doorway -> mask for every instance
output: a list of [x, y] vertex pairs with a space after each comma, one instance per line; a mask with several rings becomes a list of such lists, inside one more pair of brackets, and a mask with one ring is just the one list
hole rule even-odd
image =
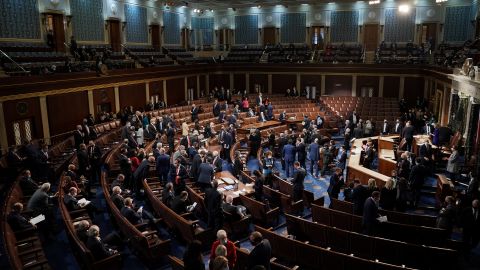
[[121, 50], [121, 30], [120, 21], [118, 20], [109, 20], [108, 22], [109, 28], [109, 32], [110, 44], [114, 52], [120, 52]]
[[64, 18], [63, 14], [57, 14], [53, 13], [51, 14], [45, 14], [46, 23], [46, 35], [47, 43], [50, 47], [56, 51], [61, 52], [66, 52], [65, 45], [65, 27]]
[[151, 37], [152, 45], [155, 49], [159, 49], [160, 47], [160, 29], [159, 25], [151, 25]]
[[275, 40], [276, 32], [276, 28], [274, 27], [266, 27], [264, 28], [263, 29], [263, 44], [264, 46], [268, 44], [273, 45], [277, 44], [276, 43], [276, 38]]
[[377, 24], [368, 24], [364, 25], [364, 38], [365, 50], [368, 51], [374, 51], [377, 49], [379, 42], [379, 25]]
[[420, 44], [424, 44], [428, 41], [430, 43], [430, 47], [433, 51], [434, 50], [436, 46], [437, 30], [437, 23], [424, 23], [423, 22], [421, 31]]
[[311, 29], [311, 40], [312, 48], [322, 49], [324, 48], [325, 40], [325, 27], [323, 26], [312, 26]]

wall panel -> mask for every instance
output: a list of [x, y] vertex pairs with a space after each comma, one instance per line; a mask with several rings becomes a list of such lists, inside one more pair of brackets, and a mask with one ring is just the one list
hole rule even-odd
[[154, 81], [149, 83], [149, 92], [150, 96], [158, 95], [159, 97], [159, 99], [163, 99], [163, 81]]
[[[249, 82], [250, 86], [250, 93], [254, 93], [255, 91], [255, 84], [259, 84], [261, 86], [261, 90], [264, 94], [265, 93], [267, 92], [268, 82], [268, 75], [266, 74], [250, 74]], [[272, 91], [274, 92], [275, 90], [272, 84]]]
[[379, 77], [377, 76], [357, 76], [356, 89], [356, 94], [357, 96], [361, 96], [361, 88], [364, 87], [372, 87], [373, 89], [373, 95], [371, 95], [375, 97], [378, 96]]
[[119, 98], [120, 108], [122, 108], [126, 106], [133, 106], [134, 108], [135, 109], [142, 108], [146, 105], [145, 88], [145, 84], [137, 84], [133, 85], [123, 86], [119, 88]]
[[230, 78], [229, 74], [210, 74], [210, 82], [209, 80], [210, 88], [211, 90], [215, 88], [216, 86], [219, 90], [222, 86], [226, 89], [228, 89], [230, 86]]
[[399, 94], [399, 90], [400, 78], [395, 76], [386, 76], [385, 75], [384, 80], [383, 97], [393, 97], [398, 98]]
[[412, 106], [414, 106], [417, 97], [423, 97], [424, 91], [424, 79], [420, 77], [407, 77], [405, 78], [404, 89], [404, 97], [407, 102]]
[[41, 39], [40, 20], [37, 3], [37, 0], [0, 0], [0, 38], [38, 39]]
[[179, 79], [175, 79], [167, 80], [167, 95], [168, 105], [171, 106], [185, 102], [184, 80], [183, 78], [177, 78]]
[[[295, 85], [296, 87], [296, 75], [284, 74], [286, 75], [280, 74], [273, 74], [272, 77], [272, 93], [285, 93], [289, 87], [291, 91]], [[266, 88], [267, 84], [263, 87]]]
[[51, 137], [52, 136], [74, 130], [77, 124], [81, 124], [83, 119], [89, 114], [89, 109], [87, 91], [78, 92], [48, 96], [47, 97], [47, 104]]
[[234, 87], [238, 92], [238, 90], [242, 91], [246, 89], [246, 75], [244, 74], [234, 74]]
[[316, 95], [318, 95], [320, 94], [321, 86], [321, 75], [302, 75], [301, 78], [301, 89], [299, 90], [303, 91], [307, 85], [308, 86], [312, 87], [315, 86], [316, 88]]
[[4, 108], [5, 125], [7, 130], [7, 140], [9, 145], [14, 145], [15, 143], [13, 132], [13, 122], [21, 120], [29, 119], [33, 122], [32, 133], [32, 138], [42, 138], [43, 134], [41, 116], [39, 98], [30, 98], [24, 99], [11, 101], [7, 101], [3, 104]]
[[352, 77], [350, 76], [334, 75], [327, 75], [325, 79], [325, 94], [327, 95], [340, 96], [351, 96], [352, 92]]
[[[73, 34], [77, 41], [95, 41], [104, 42], [104, 31], [103, 4], [103, 0], [92, 0], [88, 1], [80, 0], [70, 0], [70, 6], [72, 17], [72, 24]], [[67, 37], [68, 40], [71, 37]]]
[[93, 96], [95, 115], [98, 115], [101, 111], [101, 106], [105, 106], [106, 107], [110, 106], [112, 112], [113, 111], [115, 110], [115, 99], [114, 88], [110, 87], [112, 88], [97, 89], [93, 90]]

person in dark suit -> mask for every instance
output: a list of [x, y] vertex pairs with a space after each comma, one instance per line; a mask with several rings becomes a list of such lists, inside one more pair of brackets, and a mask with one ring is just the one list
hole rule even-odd
[[84, 204], [80, 204], [76, 196], [77, 196], [77, 188], [73, 187], [71, 187], [68, 193], [64, 195], [63, 201], [66, 206], [68, 211], [73, 211], [81, 209], [86, 209], [91, 219], [95, 218], [94, 217], [94, 214], [96, 210], [95, 205], [94, 207], [92, 203]]
[[233, 174], [237, 179], [241, 179], [241, 171], [243, 171], [244, 167], [244, 166], [243, 162], [241, 158], [241, 154], [239, 151], [235, 151], [233, 165]]
[[265, 240], [260, 232], [254, 231], [249, 237], [249, 239], [253, 247], [254, 247], [248, 256], [248, 260], [247, 269], [251, 270], [255, 268], [255, 266], [263, 266], [266, 270], [270, 270], [271, 248], [270, 242], [266, 238]]
[[417, 157], [415, 160], [415, 164], [411, 169], [409, 177], [410, 188], [412, 189], [413, 193], [413, 198], [414, 200], [412, 204], [416, 206], [419, 200], [420, 200], [421, 192], [426, 176], [426, 169], [422, 162], [421, 158]]
[[457, 210], [455, 206], [455, 199], [451, 196], [446, 196], [445, 199], [445, 205], [440, 211], [436, 221], [436, 227], [438, 228], [445, 229], [447, 232], [447, 236], [449, 239], [454, 225], [456, 221], [457, 211]]
[[186, 202], [188, 198], [188, 194], [186, 191], [182, 191], [178, 196], [174, 197], [174, 198], [171, 202], [170, 207], [174, 212], [180, 215], [188, 212], [187, 208], [187, 204]]
[[83, 142], [79, 147], [79, 151], [77, 151], [78, 169], [78, 174], [81, 176], [89, 177], [90, 167], [90, 161], [88, 157], [87, 148], [85, 144]]
[[121, 210], [121, 214], [133, 225], [135, 225], [143, 223], [142, 214], [143, 208], [139, 208], [136, 212], [134, 208], [133, 200], [130, 198], [126, 198], [124, 201], [124, 206]]
[[194, 240], [188, 245], [186, 250], [183, 256], [184, 268], [186, 270], [205, 270], [205, 266], [202, 255], [202, 244], [199, 240]]
[[38, 188], [39, 187], [37, 182], [35, 182], [32, 178], [30, 170], [24, 170], [20, 179], [20, 183], [19, 181], [20, 187], [24, 195], [30, 195], [34, 193]]
[[362, 124], [358, 123], [353, 130], [353, 134], [354, 138], [362, 138], [363, 136], [363, 128], [362, 130], [361, 125]]
[[388, 135], [390, 132], [390, 126], [387, 120], [388, 119], [384, 119], [384, 122], [382, 126], [381, 133], [383, 135]]
[[402, 134], [403, 130], [403, 125], [401, 121], [399, 120], [401, 119], [396, 119], [396, 120], [395, 124], [393, 128], [393, 132], [392, 133], [398, 134]]
[[260, 94], [256, 97], [256, 106], [261, 106], [263, 104], [263, 100], [262, 93], [258, 93]]
[[283, 148], [282, 155], [282, 159], [284, 160], [285, 164], [285, 171], [287, 179], [289, 176], [290, 178], [290, 172], [294, 173], [293, 172], [293, 164], [295, 160], [295, 148], [292, 144], [292, 142], [293, 141], [289, 140], [287, 146], [286, 144]]
[[174, 152], [175, 151], [174, 146], [174, 142], [175, 132], [174, 128], [173, 128], [171, 123], [169, 121], [168, 125], [167, 134], [166, 132], [167, 137], [167, 141], [169, 146], [169, 150], [170, 154]]
[[336, 167], [335, 172], [331, 177], [330, 180], [330, 184], [327, 191], [331, 199], [332, 198], [338, 199], [338, 196], [340, 192], [341, 187], [345, 184], [343, 178], [342, 170], [341, 168], [337, 168]]
[[122, 126], [121, 136], [122, 140], [127, 139], [128, 139], [129, 134], [131, 131], [131, 124], [128, 120], [123, 128]]
[[156, 171], [159, 178], [159, 179], [163, 185], [164, 184], [168, 181], [168, 175], [170, 168], [170, 157], [166, 152], [164, 148], [159, 149], [159, 154], [156, 160]]
[[[310, 162], [310, 173], [316, 177], [318, 177], [319, 172], [318, 165], [319, 155], [319, 151], [318, 138], [316, 138], [313, 143], [312, 142], [309, 146], [308, 153]], [[314, 168], [316, 169], [315, 174], [314, 173]]]
[[185, 190], [185, 181], [188, 177], [187, 171], [185, 167], [180, 163], [180, 159], [176, 159], [173, 166], [171, 166], [169, 174], [169, 181], [173, 183], [175, 192], [176, 195], [180, 194], [180, 192]]
[[28, 219], [22, 215], [23, 207], [23, 205], [19, 202], [18, 202], [13, 205], [12, 210], [8, 215], [7, 217], [7, 221], [11, 228], [14, 232], [19, 231], [32, 229], [36, 227], [36, 226], [31, 223], [30, 223]]
[[88, 238], [86, 244], [86, 246], [90, 251], [94, 258], [94, 259], [98, 261], [109, 257], [117, 253], [117, 251], [108, 247], [107, 246], [107, 245], [103, 243], [102, 239], [100, 237], [100, 231], [98, 226], [94, 225], [92, 225], [88, 230]]
[[218, 117], [220, 113], [221, 109], [217, 99], [215, 99], [213, 107], [213, 111], [212, 109], [214, 117]]
[[223, 161], [220, 157], [218, 151], [213, 151], [213, 159], [212, 164], [214, 167], [214, 171], [217, 172], [221, 172], [223, 169]]
[[401, 134], [401, 137], [405, 139], [406, 143], [407, 151], [410, 152], [412, 151], [412, 147], [414, 132], [415, 131], [410, 121], [409, 120], [406, 124], [406, 125]]
[[422, 128], [422, 133], [428, 135], [429, 135], [433, 134], [434, 130], [433, 124], [432, 126], [429, 122], [425, 122], [425, 124]]
[[301, 167], [299, 162], [298, 161], [294, 163], [294, 167], [296, 171], [294, 172], [292, 181], [293, 187], [293, 192], [292, 197], [294, 201], [297, 201], [302, 199], [303, 198], [304, 184], [304, 180], [306, 176], [306, 172], [304, 168]]
[[480, 203], [478, 199], [472, 200], [472, 206], [467, 208], [463, 210], [461, 217], [461, 224], [463, 231], [462, 239], [466, 246], [467, 252], [473, 249], [477, 246], [480, 241]]
[[119, 166], [122, 174], [126, 177], [124, 183], [125, 187], [131, 190], [132, 190], [133, 185], [132, 180], [132, 165], [131, 161], [127, 156], [127, 149], [124, 148], [120, 150], [120, 154], [118, 158], [119, 162]]
[[296, 150], [298, 162], [299, 162], [301, 167], [304, 168], [306, 168], [306, 147], [304, 143], [302, 138], [297, 138]]
[[237, 221], [243, 218], [245, 215], [243, 212], [241, 207], [243, 207], [244, 206], [239, 206], [233, 205], [233, 197], [230, 195], [229, 195], [225, 198], [225, 202], [223, 203], [222, 204], [222, 210], [227, 213], [228, 213], [231, 218], [233, 218], [229, 221]]
[[112, 189], [112, 194], [111, 198], [114, 204], [120, 212], [122, 210], [125, 205], [125, 200], [123, 196], [120, 194], [122, 194], [122, 190], [120, 186], [114, 186]]
[[362, 222], [363, 232], [364, 234], [371, 235], [375, 234], [376, 228], [380, 222], [376, 219], [379, 217], [378, 210], [378, 206], [380, 199], [380, 192], [378, 191], [374, 191], [370, 197], [366, 199], [365, 203], [363, 209], [364, 207]]
[[87, 149], [88, 158], [90, 163], [90, 181], [93, 183], [100, 180], [101, 166], [101, 162], [102, 154], [100, 149], [95, 143], [93, 140], [90, 140]]
[[354, 183], [354, 187], [352, 191], [352, 195], [351, 195], [353, 206], [353, 213], [356, 215], [362, 215], [363, 213], [363, 209], [365, 201], [366, 200], [368, 196], [368, 192], [365, 186], [361, 184], [359, 180], [357, 179], [356, 179], [352, 182]]
[[168, 183], [167, 183], [162, 191], [162, 203], [164, 203], [167, 207], [171, 207], [171, 203], [175, 197], [173, 188], [173, 184], [170, 182]]
[[204, 193], [206, 189], [212, 188], [211, 187], [211, 181], [213, 180], [214, 176], [214, 169], [212, 165], [211, 164], [211, 157], [206, 157], [205, 162], [201, 163], [201, 164], [199, 168], [199, 174], [197, 182], [197, 184]]
[[345, 146], [342, 145], [340, 148], [339, 153], [337, 157], [336, 162], [337, 167], [342, 168], [340, 169], [345, 170], [346, 165], [347, 155], [346, 151]]
[[154, 165], [155, 163], [155, 158], [152, 156], [147, 157], [149, 158], [144, 158], [138, 167], [133, 174], [133, 177], [135, 182], [134, 187], [135, 185], [135, 192], [139, 192], [140, 189], [144, 180], [144, 179], [148, 178], [149, 174], [150, 167]]
[[211, 187], [205, 191], [205, 206], [207, 211], [208, 219], [208, 228], [212, 228], [216, 231], [222, 228], [223, 224], [223, 217], [224, 219], [222, 208], [221, 209], [222, 203], [222, 195], [217, 191], [218, 185], [218, 181], [214, 180]]
[[78, 238], [85, 244], [87, 243], [88, 239], [88, 229], [90, 228], [90, 224], [88, 220], [82, 220], [78, 222], [75, 227], [75, 232]]
[[156, 135], [158, 131], [158, 130], [155, 124], [156, 124], [155, 120], [153, 118], [147, 126], [146, 128], [145, 131], [145, 138], [151, 140], [155, 139]]
[[282, 121], [283, 122], [287, 120], [287, 115], [285, 109], [283, 112], [282, 110], [282, 114], [281, 112], [279, 116], [279, 121]]
[[73, 134], [74, 136], [75, 149], [79, 149], [80, 144], [84, 143], [84, 138], [85, 138], [84, 134], [82, 130], [82, 126], [77, 124], [76, 129]]
[[44, 214], [48, 212], [49, 210], [49, 197], [48, 193], [50, 190], [50, 184], [48, 183], [44, 183], [36, 190], [28, 202], [27, 207], [27, 209], [32, 210], [34, 214], [35, 215]]
[[192, 104], [191, 115], [191, 121], [194, 122], [196, 122], [194, 121], [198, 119], [198, 117], [199, 109], [197, 108], [195, 104]]
[[193, 177], [193, 181], [196, 182], [198, 181], [199, 173], [200, 166], [205, 158], [205, 151], [202, 149], [201, 148], [194, 156], [192, 160], [191, 168], [190, 169], [190, 176]]
[[253, 173], [256, 178], [255, 177], [254, 190], [254, 194], [255, 200], [262, 202], [263, 202], [264, 197], [263, 194], [263, 187], [265, 180], [264, 176], [263, 175], [259, 170], [255, 170]]
[[386, 210], [390, 210], [390, 211], [394, 209], [396, 201], [397, 191], [394, 187], [394, 183], [392, 179], [389, 179], [382, 188], [380, 192], [381, 192], [381, 198], [379, 202], [379, 206], [383, 209]]

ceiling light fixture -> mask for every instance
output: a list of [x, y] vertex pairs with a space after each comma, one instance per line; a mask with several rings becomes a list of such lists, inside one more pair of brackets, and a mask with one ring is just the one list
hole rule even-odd
[[436, 3], [441, 3], [446, 2], [449, 0], [435, 0]]
[[372, 0], [368, 2], [370, 4], [368, 5], [373, 5], [380, 4], [380, 0]]
[[403, 4], [399, 6], [399, 12], [404, 13], [408, 13], [410, 10], [410, 6], [407, 4]]

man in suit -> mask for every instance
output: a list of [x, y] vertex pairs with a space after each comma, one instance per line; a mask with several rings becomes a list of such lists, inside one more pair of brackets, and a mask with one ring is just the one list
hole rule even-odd
[[412, 151], [412, 147], [414, 132], [414, 128], [409, 120], [406, 124], [405, 128], [403, 129], [401, 137], [405, 139], [407, 148], [407, 151], [410, 152]]
[[90, 140], [89, 143], [87, 150], [88, 157], [90, 164], [90, 180], [91, 184], [95, 182], [100, 180], [101, 161], [102, 155], [100, 148], [97, 146], [93, 140]]
[[338, 199], [338, 196], [342, 187], [345, 183], [343, 178], [343, 174], [341, 169], [336, 167], [335, 172], [331, 177], [330, 179], [330, 183], [327, 191], [329, 195], [330, 198], [333, 198]]
[[156, 125], [155, 126], [156, 122], [155, 119], [151, 119], [149, 124], [146, 128], [146, 130], [145, 137], [150, 140], [156, 139], [155, 138], [158, 131]]
[[413, 192], [413, 198], [414, 200], [413, 205], [416, 206], [420, 198], [422, 188], [425, 180], [426, 174], [426, 169], [422, 162], [422, 160], [419, 156], [415, 160], [415, 165], [413, 166], [412, 167], [410, 172], [409, 179], [410, 186]]
[[82, 126], [77, 124], [76, 129], [74, 132], [74, 137], [75, 149], [79, 149], [80, 144], [84, 143], [85, 136], [83, 132]]
[[282, 114], [281, 112], [279, 116], [279, 121], [285, 122], [283, 121], [287, 120], [287, 115], [285, 109], [283, 112], [282, 110]]
[[210, 188], [205, 191], [205, 206], [207, 211], [208, 219], [208, 228], [212, 228], [216, 231], [222, 228], [223, 224], [223, 217], [224, 219], [222, 208], [221, 209], [222, 203], [222, 196], [218, 190], [217, 191], [218, 186], [218, 182], [214, 179]]
[[213, 111], [212, 109], [214, 117], [218, 117], [220, 113], [221, 109], [220, 108], [220, 104], [219, 104], [217, 99], [215, 99], [213, 107]]
[[422, 128], [422, 133], [427, 135], [431, 135], [434, 131], [434, 129], [432, 125], [427, 121], [426, 121], [424, 126]]
[[163, 202], [166, 206], [171, 207], [171, 204], [173, 200], [175, 197], [173, 188], [173, 184], [170, 182], [168, 182], [162, 191], [162, 204]]
[[169, 152], [170, 154], [174, 152], [175, 151], [174, 146], [175, 129], [173, 128], [171, 123], [168, 123], [167, 136], [167, 140], [169, 147]]
[[19, 183], [22, 191], [24, 195], [30, 195], [34, 193], [38, 188], [39, 187], [37, 183], [32, 179], [30, 170], [25, 170], [22, 174], [21, 178]]
[[127, 149], [124, 148], [120, 150], [120, 154], [118, 159], [121, 172], [125, 177], [125, 187], [131, 190], [132, 190], [133, 185], [132, 180], [132, 170], [131, 161], [127, 156]]
[[18, 202], [13, 205], [12, 210], [8, 215], [7, 217], [7, 221], [11, 228], [14, 232], [19, 231], [31, 229], [35, 228], [36, 226], [32, 224], [29, 220], [22, 215], [23, 207], [22, 203]]
[[131, 124], [128, 120], [123, 128], [122, 126], [121, 137], [123, 140], [128, 138], [129, 135], [131, 131]]
[[223, 162], [222, 158], [220, 158], [218, 151], [213, 151], [212, 156], [213, 154], [213, 159], [212, 164], [214, 167], [214, 171], [217, 172], [221, 172], [223, 169]]
[[112, 194], [111, 198], [114, 204], [120, 212], [122, 210], [125, 205], [125, 200], [123, 196], [121, 195], [122, 191], [121, 187], [119, 186], [114, 186], [112, 189]]
[[304, 168], [301, 167], [299, 162], [298, 161], [294, 163], [294, 167], [296, 171], [294, 172], [292, 181], [293, 187], [293, 192], [292, 197], [294, 201], [297, 201], [302, 199], [303, 198], [304, 184], [304, 180], [306, 176], [306, 172]]
[[183, 191], [171, 201], [170, 208], [176, 213], [180, 215], [188, 212], [187, 210], [187, 206], [186, 202], [188, 198], [188, 193], [185, 191]]
[[295, 148], [292, 144], [292, 142], [293, 141], [289, 140], [287, 146], [286, 144], [283, 148], [282, 154], [282, 158], [285, 162], [285, 171], [287, 179], [289, 176], [290, 178], [290, 172], [292, 171], [293, 174], [293, 163], [295, 160]]
[[222, 147], [222, 156], [221, 154], [222, 159], [227, 160], [229, 160], [229, 154], [232, 143], [232, 138], [229, 132], [227, 132], [224, 128], [223, 133], [223, 137], [221, 132], [220, 136], [220, 140]]
[[194, 178], [192, 179], [196, 182], [198, 181], [200, 165], [201, 165], [205, 157], [205, 150], [201, 149], [194, 156], [192, 160], [192, 162], [190, 170], [190, 176]]
[[124, 201], [124, 206], [121, 210], [121, 213], [131, 224], [135, 226], [135, 225], [143, 223], [142, 215], [143, 209], [143, 207], [141, 207], [136, 211], [135, 212], [134, 207], [133, 200], [130, 198], [126, 198]]
[[195, 104], [192, 104], [191, 115], [191, 121], [194, 122], [198, 119], [198, 115], [199, 111]]
[[346, 151], [345, 146], [342, 145], [340, 148], [339, 152], [337, 156], [336, 163], [337, 167], [342, 168], [340, 169], [345, 170], [346, 164], [347, 155]]
[[362, 138], [363, 136], [363, 128], [362, 130], [361, 125], [359, 122], [354, 129], [353, 132], [354, 139], [355, 138]]
[[211, 164], [212, 160], [211, 157], [205, 157], [205, 162], [201, 163], [200, 167], [199, 168], [199, 172], [198, 177], [197, 184], [204, 193], [206, 189], [211, 188], [211, 181], [213, 180], [214, 176], [214, 170], [212, 165]]
[[233, 197], [230, 195], [229, 195], [225, 198], [225, 201], [222, 205], [222, 210], [227, 213], [229, 214], [229, 216], [233, 219], [229, 221], [237, 221], [243, 218], [245, 215], [241, 208], [244, 206], [239, 206], [233, 205]]
[[40, 188], [36, 190], [28, 202], [27, 207], [27, 209], [32, 210], [35, 216], [40, 214], [44, 214], [44, 215], [49, 212], [49, 197], [48, 193], [50, 190], [50, 183], [45, 183], [40, 186]]
[[270, 270], [271, 248], [270, 242], [266, 238], [265, 240], [260, 232], [255, 231], [248, 237], [253, 247], [252, 251], [248, 254], [248, 264], [247, 269], [250, 270], [254, 269], [254, 267], [259, 265], [264, 267], [265, 270]]
[[[316, 177], [318, 177], [319, 172], [318, 165], [319, 155], [319, 151], [318, 138], [315, 138], [313, 143], [311, 143], [309, 147], [308, 152], [310, 163], [310, 173]], [[316, 171], [314, 175], [314, 167]]]
[[354, 182], [354, 185], [351, 196], [353, 205], [353, 213], [356, 215], [362, 215], [363, 213], [363, 208], [366, 200], [368, 196], [368, 192], [365, 186], [361, 184], [359, 180], [358, 179], [354, 179], [353, 184]]
[[403, 125], [400, 120], [401, 119], [396, 119], [396, 122], [393, 129], [393, 133], [398, 134], [402, 134], [403, 129]]
[[94, 214], [96, 210], [95, 206], [91, 203], [84, 204], [80, 204], [76, 196], [78, 191], [76, 187], [71, 187], [68, 193], [64, 195], [63, 201], [69, 211], [73, 211], [81, 209], [86, 209], [91, 219], [95, 218], [94, 217]]
[[100, 230], [98, 226], [94, 225], [92, 225], [88, 230], [88, 238], [86, 243], [86, 247], [89, 249], [95, 260], [99, 261], [109, 257], [117, 253], [117, 251], [108, 247], [107, 245], [103, 243], [102, 239], [100, 237]]
[[164, 152], [166, 151], [164, 150], [166, 149], [162, 148], [159, 150], [159, 154], [156, 160], [156, 171], [159, 178], [159, 179], [163, 185], [164, 184], [168, 181], [168, 175], [170, 168], [170, 156]]
[[263, 99], [261, 91], [258, 96], [256, 98], [256, 104], [257, 106], [261, 106], [263, 103]]
[[180, 159], [175, 159], [174, 162], [174, 166], [171, 166], [169, 174], [169, 181], [173, 183], [176, 196], [177, 195], [181, 193], [180, 192], [185, 190], [185, 179], [189, 177], [188, 176], [186, 168], [180, 163]]
[[463, 234], [462, 239], [465, 244], [468, 251], [472, 250], [477, 246], [480, 241], [480, 203], [478, 199], [472, 200], [472, 207], [467, 208], [462, 212], [461, 221], [461, 225], [463, 229]]
[[363, 233], [368, 235], [372, 235], [375, 234], [376, 229], [379, 223], [380, 222], [376, 219], [380, 216], [378, 213], [378, 207], [380, 199], [380, 192], [378, 191], [374, 191], [371, 196], [372, 197], [367, 198], [364, 204], [364, 208], [362, 221]]
[[301, 167], [306, 168], [306, 147], [302, 138], [297, 138], [297, 142], [295, 150], [297, 154], [297, 159], [300, 164]]
[[349, 119], [350, 123], [355, 126], [359, 123], [360, 118], [355, 110], [354, 110], [351, 115], [350, 115], [348, 119]]
[[388, 119], [384, 119], [384, 124], [383, 122], [381, 134], [384, 135], [388, 135], [390, 132], [390, 126], [387, 120]]

